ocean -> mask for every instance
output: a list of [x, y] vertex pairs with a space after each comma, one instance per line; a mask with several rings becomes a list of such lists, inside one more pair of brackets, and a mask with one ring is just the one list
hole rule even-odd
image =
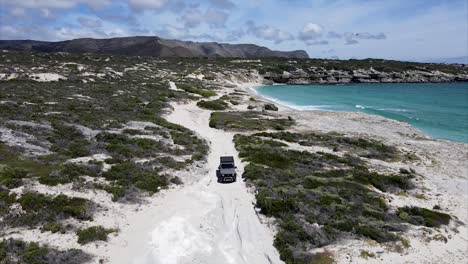
[[468, 83], [454, 83], [382, 84], [377, 84], [316, 85], [284, 85], [262, 86], [255, 89], [259, 94], [277, 102], [299, 110], [321, 110], [344, 111], [355, 111], [378, 115], [408, 123], [434, 138], [446, 139], [468, 143]]

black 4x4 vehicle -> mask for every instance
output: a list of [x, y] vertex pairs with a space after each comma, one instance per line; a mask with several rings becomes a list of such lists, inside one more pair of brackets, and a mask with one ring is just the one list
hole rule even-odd
[[234, 158], [231, 156], [223, 156], [221, 157], [220, 158], [220, 164], [217, 171], [218, 182], [222, 183], [229, 182], [236, 182], [236, 178], [237, 174], [235, 169], [237, 168], [234, 163]]

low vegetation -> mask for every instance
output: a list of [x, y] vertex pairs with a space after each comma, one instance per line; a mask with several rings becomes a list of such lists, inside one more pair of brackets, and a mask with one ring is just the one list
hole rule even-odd
[[[79, 220], [92, 220], [92, 215], [94, 208], [94, 204], [90, 201], [82, 198], [70, 197], [62, 194], [55, 196], [37, 193], [28, 192], [23, 194], [17, 200], [15, 195], [11, 193], [7, 195], [6, 191], [1, 192], [2, 200], [0, 202], [3, 206], [4, 217], [3, 222], [8, 225], [15, 226], [26, 226], [28, 227], [43, 226], [47, 229], [51, 228], [50, 225], [69, 218], [73, 218]], [[15, 203], [21, 206], [22, 211], [12, 214], [7, 214], [10, 210], [11, 205], [15, 204]]]
[[186, 91], [190, 93], [200, 95], [198, 96], [207, 97], [205, 98], [216, 96], [217, 93], [215, 91], [211, 90], [203, 89], [201, 85], [197, 83], [193, 82], [189, 83], [185, 83], [181, 82], [182, 83], [177, 83], [177, 87]]
[[297, 143], [304, 146], [322, 146], [330, 148], [336, 151], [346, 151], [354, 153], [358, 156], [373, 159], [377, 159], [389, 161], [392, 161], [400, 159], [402, 155], [396, 147], [387, 145], [376, 140], [370, 139], [357, 138], [347, 137], [337, 133], [319, 133], [315, 132], [303, 133], [296, 133], [285, 131], [284, 132], [270, 133], [262, 132], [264, 133], [257, 133], [256, 136], [268, 137], [283, 140], [288, 142]]
[[107, 241], [108, 235], [109, 234], [114, 232], [117, 230], [111, 229], [107, 229], [101, 226], [94, 226], [79, 230], [78, 230], [77, 234], [78, 238], [78, 243], [83, 244], [85, 244], [96, 241]]
[[166, 188], [169, 183], [169, 177], [166, 175], [161, 175], [157, 169], [153, 169], [152, 166], [139, 165], [130, 161], [115, 164], [110, 170], [103, 173], [102, 176], [110, 183], [109, 187], [104, 187], [103, 189], [108, 191], [113, 194], [113, 199], [116, 200], [121, 197], [125, 196], [126, 191], [131, 191], [131, 186], [134, 186], [142, 190], [148, 191], [152, 193], [158, 192], [162, 188]]
[[242, 159], [250, 163], [244, 169], [243, 178], [257, 189], [256, 205], [264, 215], [276, 217], [279, 226], [274, 245], [279, 250], [281, 259], [288, 263], [313, 263], [314, 256], [308, 253], [311, 249], [324, 246], [344, 237], [362, 237], [371, 239], [380, 243], [400, 240], [399, 233], [407, 228], [405, 223], [428, 223], [416, 218], [422, 214], [434, 222], [446, 219], [436, 212], [426, 213], [412, 211], [405, 216], [401, 214], [409, 210], [401, 207], [398, 214], [389, 209], [382, 193], [396, 193], [413, 188], [412, 173], [388, 174], [381, 174], [368, 169], [366, 163], [357, 156], [347, 155], [340, 157], [332, 154], [320, 152], [314, 153], [288, 149], [284, 143], [273, 139], [280, 137], [271, 136], [267, 138], [265, 133], [250, 135], [236, 135], [234, 141]]
[[220, 110], [224, 110], [228, 109], [228, 103], [225, 102], [225, 101], [218, 99], [216, 100], [208, 101], [202, 100], [198, 102], [197, 101], [197, 106], [198, 106], [205, 109], [220, 111]]
[[367, 259], [372, 258], [376, 258], [376, 255], [373, 253], [366, 250], [361, 250], [360, 254], [360, 258], [361, 257], [367, 260]]
[[43, 264], [56, 263], [79, 264], [89, 262], [92, 258], [91, 256], [80, 250], [72, 249], [66, 251], [62, 251], [45, 246], [41, 246], [36, 243], [28, 243], [20, 240], [8, 239], [6, 240], [0, 241], [0, 263], [12, 263]]
[[248, 112], [213, 112], [210, 117], [210, 121], [209, 123], [210, 127], [232, 131], [266, 130], [270, 129], [279, 130], [283, 130], [293, 125], [295, 121], [288, 119], [280, 118], [261, 112], [250, 111]]
[[415, 225], [420, 225], [430, 227], [439, 227], [442, 225], [447, 225], [452, 217], [447, 214], [430, 210], [425, 208], [415, 207], [403, 207], [399, 208], [397, 213], [400, 218], [404, 221], [408, 222]]

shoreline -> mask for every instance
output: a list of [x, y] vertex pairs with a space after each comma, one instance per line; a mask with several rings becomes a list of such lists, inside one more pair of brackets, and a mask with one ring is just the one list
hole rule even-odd
[[[359, 111], [348, 111], [328, 110], [313, 106], [294, 106], [278, 99], [273, 98], [263, 95], [257, 91], [258, 88], [264, 86], [269, 86], [271, 85], [260, 83], [246, 83], [237, 86], [250, 94], [249, 95], [260, 98], [262, 100], [277, 105], [281, 111], [281, 109], [291, 111], [305, 112], [310, 111], [328, 112], [335, 113], [342, 113], [346, 114], [357, 113], [368, 116], [373, 117], [378, 117], [383, 118], [404, 124], [410, 126], [422, 134], [427, 138], [432, 140], [444, 142], [462, 144], [468, 146], [468, 142], [460, 141], [453, 140], [444, 138], [437, 138], [433, 137], [421, 129], [418, 128], [407, 122], [402, 121], [386, 117], [381, 115], [368, 113]], [[293, 85], [303, 86], [310, 85], [317, 85], [315, 84], [290, 84]], [[342, 85], [340, 84], [317, 84], [320, 85]], [[274, 85], [290, 85], [288, 84], [271, 84]]]

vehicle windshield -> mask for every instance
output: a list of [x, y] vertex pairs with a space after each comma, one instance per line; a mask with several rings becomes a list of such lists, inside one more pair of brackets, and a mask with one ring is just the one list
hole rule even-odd
[[230, 168], [234, 168], [234, 165], [232, 164], [221, 164], [221, 168], [226, 169]]

